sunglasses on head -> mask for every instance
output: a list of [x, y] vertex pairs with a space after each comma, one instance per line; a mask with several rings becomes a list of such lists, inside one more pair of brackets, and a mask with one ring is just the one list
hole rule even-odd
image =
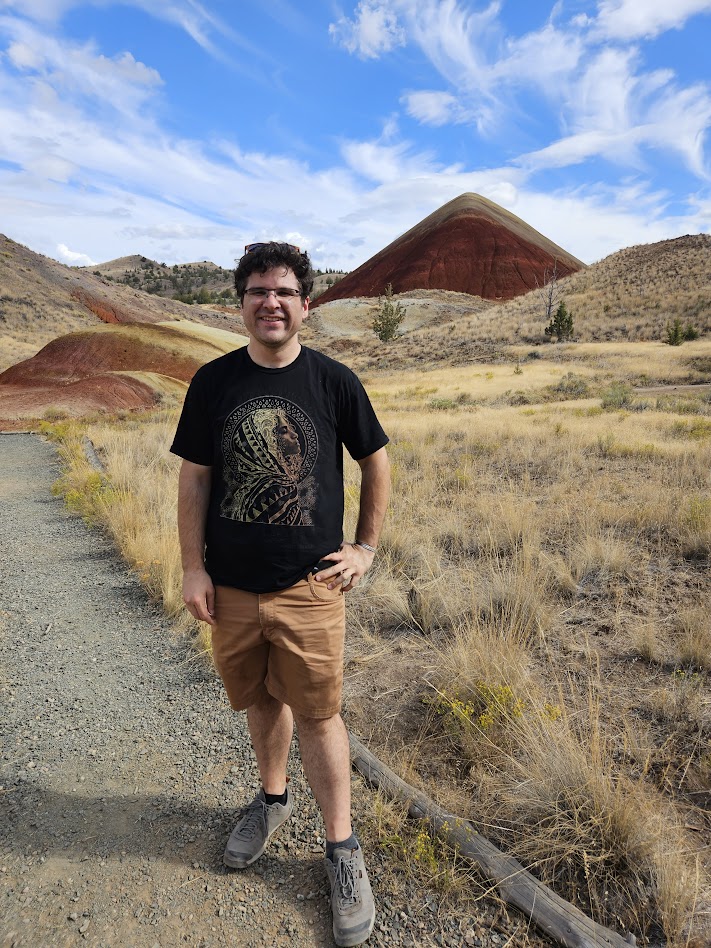
[[272, 242], [256, 242], [245, 245], [245, 254], [248, 254], [270, 246], [275, 246], [279, 248], [283, 248], [300, 253], [301, 253], [300, 247], [290, 244], [291, 243], [271, 241]]

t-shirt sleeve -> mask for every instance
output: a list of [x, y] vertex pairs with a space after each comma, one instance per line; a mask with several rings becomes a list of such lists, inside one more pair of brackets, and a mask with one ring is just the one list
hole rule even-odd
[[170, 451], [188, 461], [205, 466], [213, 466], [214, 448], [210, 421], [211, 414], [208, 409], [206, 392], [202, 376], [198, 374], [193, 379], [188, 388], [174, 439]]
[[353, 459], [357, 461], [367, 457], [386, 445], [389, 440], [378, 420], [365, 389], [359, 379], [349, 371], [342, 382], [338, 424], [338, 435]]

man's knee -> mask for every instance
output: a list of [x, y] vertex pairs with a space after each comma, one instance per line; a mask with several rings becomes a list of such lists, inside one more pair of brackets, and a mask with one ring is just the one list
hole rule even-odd
[[300, 713], [294, 712], [294, 719], [298, 730], [300, 734], [323, 734], [332, 733], [334, 729], [339, 730], [343, 727], [341, 719], [340, 713], [336, 713], [328, 717], [312, 717]]
[[283, 702], [271, 695], [264, 685], [255, 691], [251, 704], [246, 709], [248, 712], [254, 709], [258, 711], [264, 710], [273, 711], [280, 711], [284, 706]]

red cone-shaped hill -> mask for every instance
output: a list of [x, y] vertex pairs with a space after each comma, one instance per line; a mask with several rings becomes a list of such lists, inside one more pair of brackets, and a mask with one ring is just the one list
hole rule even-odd
[[466, 193], [444, 205], [330, 288], [314, 302], [315, 306], [332, 300], [359, 297], [374, 297], [382, 295], [390, 282], [396, 294], [417, 289], [440, 289], [467, 293], [491, 300], [508, 300], [528, 292], [544, 282], [555, 265], [559, 278], [582, 269], [586, 265], [542, 235], [522, 220], [498, 205], [476, 194]]

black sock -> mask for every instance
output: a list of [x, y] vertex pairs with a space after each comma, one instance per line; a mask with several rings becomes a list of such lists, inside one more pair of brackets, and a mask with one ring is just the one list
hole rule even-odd
[[265, 803], [269, 806], [277, 803], [282, 805], [286, 805], [287, 799], [287, 793], [286, 788], [283, 794], [277, 795], [272, 794], [264, 793], [265, 799]]
[[336, 848], [341, 848], [351, 850], [359, 849], [359, 843], [357, 838], [353, 832], [349, 838], [341, 842], [336, 842], [326, 841], [326, 857], [332, 861], [333, 861], [333, 855]]

